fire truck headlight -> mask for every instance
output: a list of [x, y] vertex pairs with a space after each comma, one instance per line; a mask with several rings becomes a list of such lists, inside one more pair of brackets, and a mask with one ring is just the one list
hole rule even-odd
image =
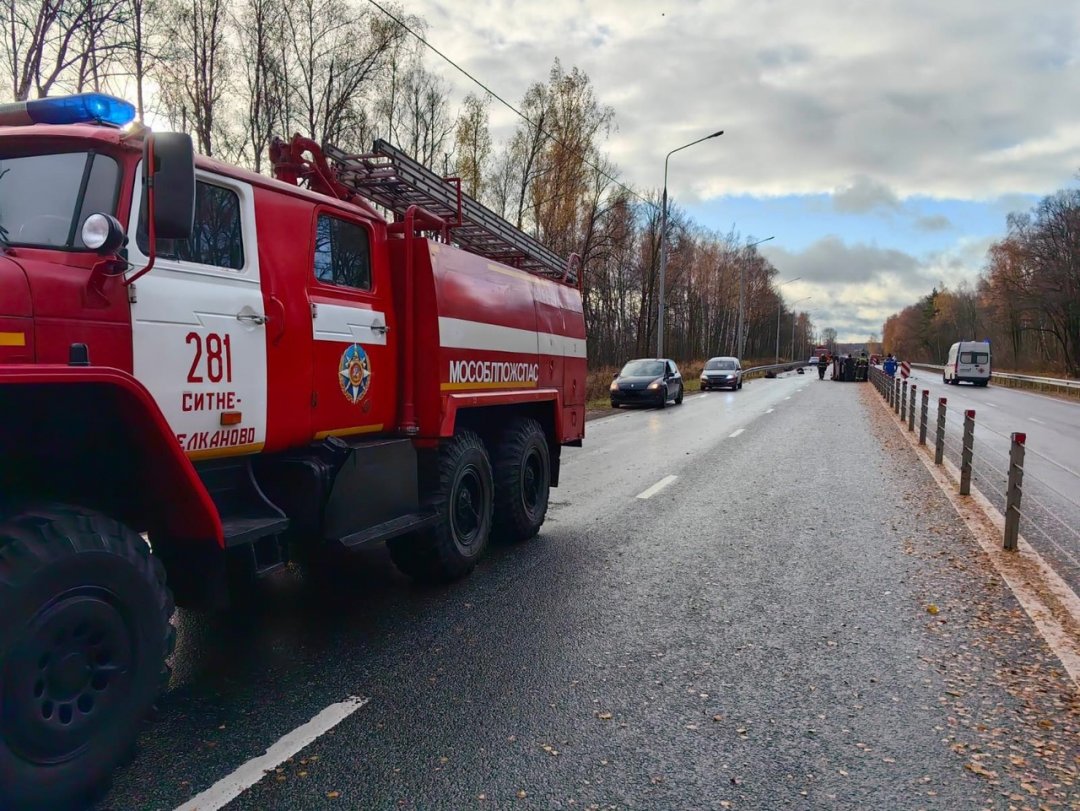
[[113, 253], [122, 246], [125, 238], [123, 229], [118, 220], [110, 215], [101, 213], [95, 213], [86, 218], [81, 231], [82, 241], [85, 246], [102, 254]]

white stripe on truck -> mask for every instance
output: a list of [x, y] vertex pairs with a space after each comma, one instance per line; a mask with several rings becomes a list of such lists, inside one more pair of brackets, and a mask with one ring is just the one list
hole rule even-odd
[[502, 326], [462, 319], [439, 317], [441, 347], [481, 351], [496, 351], [578, 358], [586, 358], [586, 343], [585, 339]]

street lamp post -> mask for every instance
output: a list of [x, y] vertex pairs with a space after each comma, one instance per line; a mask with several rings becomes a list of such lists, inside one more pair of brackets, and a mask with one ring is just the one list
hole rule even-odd
[[725, 132], [721, 130], [679, 147], [667, 153], [665, 160], [662, 205], [662, 215], [660, 239], [661, 243], [661, 253], [659, 279], [657, 335], [657, 358], [664, 358], [664, 320], [665, 298], [665, 281], [667, 258], [667, 242], [666, 235], [667, 213], [667, 188], [668, 162], [672, 154], [709, 139], [721, 136]]
[[[781, 318], [783, 307], [783, 300], [782, 295], [780, 295], [778, 305], [777, 333], [776, 334], [776, 353], [774, 363], [779, 364], [779, 359], [780, 333]], [[792, 283], [801, 279], [801, 277], [797, 277], [786, 282], [779, 284], [777, 290], [788, 284]], [[794, 361], [794, 351], [792, 354], [792, 358]]]
[[[746, 261], [740, 261], [740, 270], [739, 305], [737, 328], [737, 347], [736, 356], [742, 360], [744, 348], [744, 321], [745, 299], [745, 277]], [[774, 235], [764, 239], [751, 243], [746, 246], [747, 251], [762, 243], [774, 239]]]
[[795, 326], [797, 318], [797, 314], [794, 308], [796, 304], [810, 300], [813, 298], [808, 296], [796, 301], [792, 303], [792, 360], [795, 360], [795, 352], [794, 348], [795, 344]]

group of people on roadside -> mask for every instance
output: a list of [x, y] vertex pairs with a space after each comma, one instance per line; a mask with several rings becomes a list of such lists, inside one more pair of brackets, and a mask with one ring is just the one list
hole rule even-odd
[[[857, 359], [848, 354], [840, 355], [830, 355], [826, 353], [820, 357], [817, 365], [818, 369], [819, 379], [824, 380], [826, 370], [829, 365], [833, 366], [832, 380], [844, 380], [844, 367], [852, 360], [854, 361], [854, 370], [846, 379], [857, 381], [867, 381], [870, 362], [867, 354], [864, 350]], [[886, 360], [886, 365], [892, 357], [891, 353]], [[894, 373], [896, 361], [892, 360]]]

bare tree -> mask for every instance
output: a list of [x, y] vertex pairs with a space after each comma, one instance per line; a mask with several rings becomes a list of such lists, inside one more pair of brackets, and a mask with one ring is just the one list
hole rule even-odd
[[117, 47], [116, 40], [106, 35], [115, 28], [121, 0], [4, 0], [4, 35], [0, 53], [11, 83], [9, 87], [13, 98], [19, 100], [46, 96], [57, 86], [69, 85], [73, 89], [82, 87], [103, 76], [104, 64]]
[[355, 7], [344, 0], [296, 0], [285, 5], [285, 22], [290, 51], [289, 89], [296, 99], [297, 123], [308, 136], [318, 141], [354, 142], [359, 132], [365, 129], [367, 116], [364, 105], [373, 84], [387, 65], [387, 57], [406, 33], [394, 22]]
[[464, 192], [479, 200], [484, 190], [485, 177], [492, 150], [492, 141], [488, 125], [488, 113], [489, 97], [482, 98], [470, 93], [465, 97], [454, 131], [456, 160], [455, 171], [462, 181]]
[[233, 26], [240, 56], [242, 75], [239, 80], [245, 105], [242, 115], [242, 124], [244, 132], [244, 156], [256, 172], [261, 172], [269, 143], [274, 134], [288, 132], [289, 121], [287, 65], [283, 57], [286, 47], [285, 10], [281, 0], [241, 0], [238, 8], [234, 10]]
[[[445, 156], [452, 129], [448, 111], [448, 88], [446, 82], [425, 68], [418, 54], [404, 72], [396, 71], [391, 93], [381, 97], [375, 108], [382, 113], [381, 128], [392, 142], [423, 164], [438, 169], [438, 159]], [[448, 171], [445, 165], [441, 169]]]
[[231, 56], [227, 35], [227, 0], [169, 0], [166, 10], [168, 24], [163, 52], [157, 76], [165, 109], [174, 125], [193, 131], [199, 151], [213, 156], [219, 136], [224, 137], [227, 117], [223, 108], [227, 90]]
[[122, 50], [118, 58], [134, 85], [137, 112], [140, 120], [145, 120], [147, 112], [146, 86], [148, 78], [155, 72], [164, 29], [163, 0], [123, 0], [123, 14], [121, 24]]

